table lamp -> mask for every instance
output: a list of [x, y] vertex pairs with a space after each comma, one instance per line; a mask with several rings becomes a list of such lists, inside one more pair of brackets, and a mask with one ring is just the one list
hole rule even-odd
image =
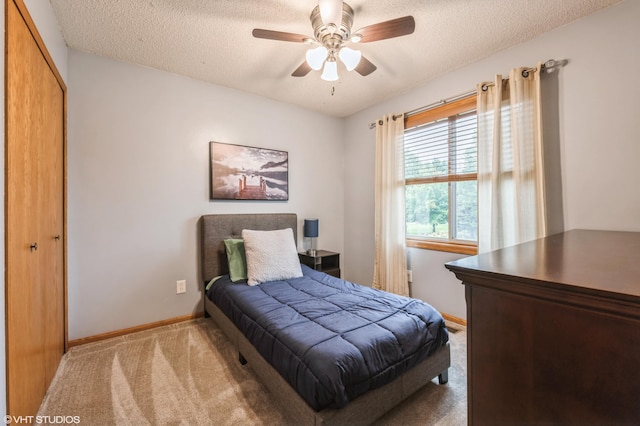
[[307, 254], [311, 256], [316, 256], [316, 239], [319, 233], [319, 223], [318, 219], [304, 219], [303, 234], [305, 238], [311, 238], [311, 248], [307, 250]]

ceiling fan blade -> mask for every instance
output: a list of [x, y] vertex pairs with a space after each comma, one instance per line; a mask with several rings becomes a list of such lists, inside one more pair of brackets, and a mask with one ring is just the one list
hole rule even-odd
[[306, 61], [304, 61], [292, 74], [293, 77], [303, 77], [307, 75], [312, 69]]
[[362, 56], [358, 64], [355, 69], [356, 72], [363, 76], [366, 76], [370, 74], [376, 70], [377, 68], [376, 66], [363, 56]]
[[371, 25], [363, 28], [355, 32], [356, 33], [362, 35], [360, 43], [372, 42], [397, 37], [407, 35], [413, 33], [415, 29], [415, 20], [411, 15]]
[[253, 36], [257, 38], [267, 39], [281, 41], [294, 42], [298, 42], [302, 43], [306, 40], [311, 38], [311, 37], [304, 35], [292, 33], [276, 31], [261, 29], [254, 29], [252, 32]]

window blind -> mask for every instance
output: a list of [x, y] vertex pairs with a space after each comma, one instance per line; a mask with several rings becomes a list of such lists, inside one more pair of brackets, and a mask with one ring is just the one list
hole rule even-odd
[[442, 182], [477, 179], [477, 117], [474, 109], [418, 125], [405, 131], [404, 137], [405, 159], [405, 178], [407, 184]]

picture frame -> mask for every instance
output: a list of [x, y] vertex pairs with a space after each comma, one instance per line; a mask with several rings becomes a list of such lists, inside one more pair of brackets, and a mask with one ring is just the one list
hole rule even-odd
[[211, 141], [209, 149], [210, 155], [210, 200], [239, 200], [288, 201], [289, 196], [288, 179], [288, 152], [277, 150], [248, 146], [223, 143]]

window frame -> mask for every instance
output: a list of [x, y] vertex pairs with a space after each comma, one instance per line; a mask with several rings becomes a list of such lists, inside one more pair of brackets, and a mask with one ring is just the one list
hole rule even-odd
[[[455, 121], [454, 116], [477, 109], [477, 93], [470, 95], [412, 115], [405, 116], [405, 132], [421, 125], [447, 118], [450, 124]], [[445, 240], [435, 238], [412, 236], [406, 236], [406, 243], [407, 247], [473, 255], [477, 254], [477, 241], [459, 240], [451, 238]], [[453, 162], [448, 161], [448, 176], [422, 177], [405, 179], [405, 187], [409, 185], [439, 183], [448, 183], [448, 198], [449, 206], [455, 205], [455, 195], [451, 187], [451, 182], [478, 181], [478, 172], [458, 174], [452, 173]], [[452, 208], [448, 209], [449, 238], [452, 235]], [[451, 147], [452, 139], [448, 140], [449, 147], [448, 154], [450, 161], [453, 154]]]

